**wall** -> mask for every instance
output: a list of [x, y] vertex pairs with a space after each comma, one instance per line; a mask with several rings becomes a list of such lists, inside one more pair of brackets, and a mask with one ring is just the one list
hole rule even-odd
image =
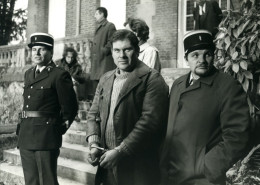
[[[28, 12], [31, 12], [29, 13], [28, 13], [27, 26], [26, 37], [29, 38], [32, 33], [37, 32], [48, 32], [48, 22], [49, 0], [28, 0]], [[29, 39], [26, 40], [29, 41]]]
[[[77, 21], [79, 21], [79, 34], [85, 34], [89, 36], [87, 37], [91, 37], [94, 33], [95, 27], [96, 26], [95, 21], [94, 15], [96, 10], [96, 8], [100, 6], [100, 0], [67, 0], [66, 7], [67, 5], [66, 14], [66, 30], [65, 35], [68, 36], [76, 36]], [[77, 1], [81, 2], [80, 3], [80, 12], [77, 12]], [[77, 13], [79, 13], [79, 20], [77, 20]]]

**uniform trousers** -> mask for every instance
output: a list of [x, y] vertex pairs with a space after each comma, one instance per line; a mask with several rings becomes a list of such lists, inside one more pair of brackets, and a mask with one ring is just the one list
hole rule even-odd
[[59, 185], [57, 178], [57, 161], [60, 151], [59, 149], [43, 151], [35, 150], [31, 150], [21, 149], [20, 147], [20, 151], [22, 164], [24, 174], [25, 182], [26, 185]]

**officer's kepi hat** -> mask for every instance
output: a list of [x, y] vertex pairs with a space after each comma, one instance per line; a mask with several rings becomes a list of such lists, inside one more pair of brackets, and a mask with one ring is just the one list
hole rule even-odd
[[54, 41], [54, 39], [52, 35], [45, 33], [33, 33], [30, 37], [30, 43], [28, 45], [29, 48], [32, 48], [34, 46], [45, 46], [51, 49], [53, 49]]
[[184, 48], [185, 54], [186, 55], [191, 52], [195, 50], [206, 49], [210, 49], [214, 51], [215, 50], [215, 46], [213, 42], [213, 38], [211, 33], [209, 31], [205, 30], [193, 30], [195, 31], [191, 31], [184, 35], [184, 39], [183, 40], [184, 44]]

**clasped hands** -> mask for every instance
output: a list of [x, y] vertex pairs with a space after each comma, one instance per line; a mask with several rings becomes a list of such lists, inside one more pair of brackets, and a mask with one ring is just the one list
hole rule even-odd
[[[88, 161], [91, 165], [95, 166], [99, 165], [104, 168], [107, 169], [115, 167], [118, 163], [122, 156], [122, 155], [118, 150], [114, 149], [106, 151], [103, 151], [99, 149], [92, 147], [91, 146], [90, 152], [88, 155]], [[99, 146], [96, 144], [92, 144], [92, 146]]]

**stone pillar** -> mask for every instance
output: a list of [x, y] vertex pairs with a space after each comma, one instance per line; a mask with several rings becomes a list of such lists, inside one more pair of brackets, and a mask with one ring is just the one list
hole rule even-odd
[[26, 32], [27, 42], [29, 42], [30, 36], [32, 33], [37, 32], [48, 32], [48, 24], [49, 6], [49, 0], [28, 0], [28, 11], [27, 28]]

